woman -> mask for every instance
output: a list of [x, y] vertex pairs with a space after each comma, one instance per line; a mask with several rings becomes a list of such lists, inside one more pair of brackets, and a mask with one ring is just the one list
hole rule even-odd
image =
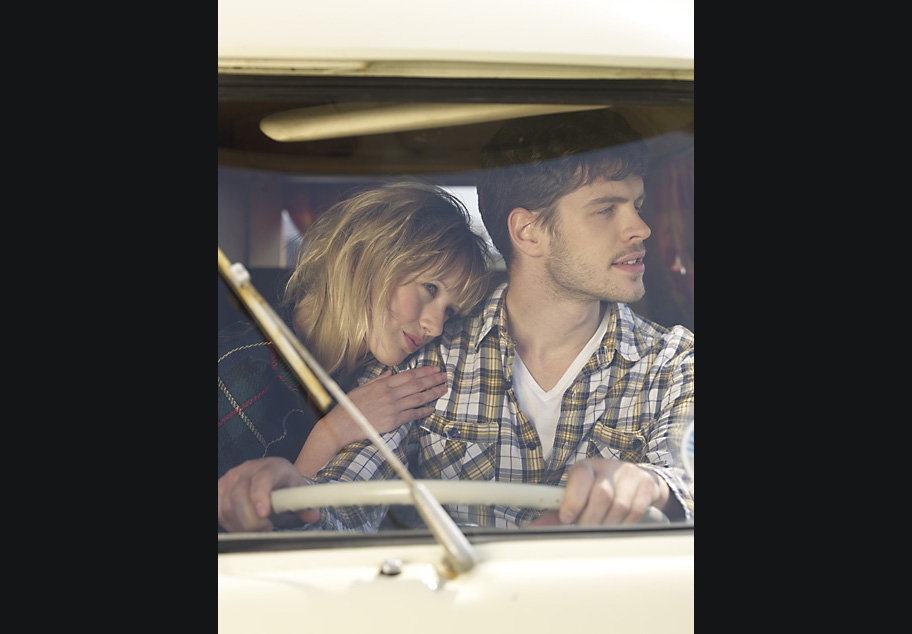
[[[420, 367], [393, 374], [392, 368], [368, 383], [356, 386], [357, 371], [372, 359], [393, 367], [441, 334], [444, 322], [453, 315], [466, 312], [482, 299], [487, 289], [489, 252], [485, 240], [471, 230], [468, 212], [457, 198], [437, 187], [419, 182], [399, 182], [361, 192], [331, 207], [306, 231], [293, 272], [286, 286], [283, 306], [291, 311], [291, 323], [299, 338], [381, 434], [432, 412], [434, 401], [446, 392], [446, 374], [435, 367]], [[334, 407], [320, 420], [290, 370], [254, 326], [239, 323], [219, 333], [219, 475], [245, 460], [279, 455], [293, 461], [303, 475], [311, 476], [345, 445], [367, 437], [343, 408]]]

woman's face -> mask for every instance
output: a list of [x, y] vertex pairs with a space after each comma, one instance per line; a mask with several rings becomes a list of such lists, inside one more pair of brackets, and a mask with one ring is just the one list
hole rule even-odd
[[368, 343], [370, 351], [378, 361], [386, 365], [395, 365], [442, 333], [444, 323], [454, 313], [455, 297], [451, 290], [461, 279], [461, 270], [455, 270], [436, 280], [424, 274], [415, 277], [402, 279], [392, 292], [384, 320], [376, 320], [370, 333]]

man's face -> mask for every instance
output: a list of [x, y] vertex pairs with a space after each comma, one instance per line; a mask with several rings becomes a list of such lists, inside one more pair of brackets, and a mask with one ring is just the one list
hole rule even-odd
[[643, 284], [645, 247], [644, 242], [652, 233], [640, 216], [639, 212], [645, 197], [643, 179], [637, 176], [629, 176], [623, 180], [598, 180], [559, 199], [557, 205], [557, 220], [550, 238], [550, 247], [546, 268], [551, 278], [563, 291], [584, 300], [595, 299], [628, 303], [641, 299], [646, 291]]

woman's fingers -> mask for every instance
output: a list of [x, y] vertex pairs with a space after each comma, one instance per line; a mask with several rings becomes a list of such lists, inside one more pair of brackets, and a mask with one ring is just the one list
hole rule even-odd
[[348, 393], [349, 397], [379, 433], [383, 433], [393, 430], [407, 422], [428, 416], [433, 412], [432, 403], [447, 392], [447, 373], [434, 366], [422, 366], [395, 374], [388, 371]]

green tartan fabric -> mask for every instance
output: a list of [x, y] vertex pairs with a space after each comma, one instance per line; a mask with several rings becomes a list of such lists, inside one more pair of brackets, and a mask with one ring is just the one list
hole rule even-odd
[[226, 471], [246, 460], [271, 456], [280, 456], [294, 462], [308, 435], [319, 418], [318, 408], [309, 401], [294, 375], [270, 342], [266, 341], [257, 327], [249, 323], [235, 322], [218, 332], [218, 477], [222, 476]]

